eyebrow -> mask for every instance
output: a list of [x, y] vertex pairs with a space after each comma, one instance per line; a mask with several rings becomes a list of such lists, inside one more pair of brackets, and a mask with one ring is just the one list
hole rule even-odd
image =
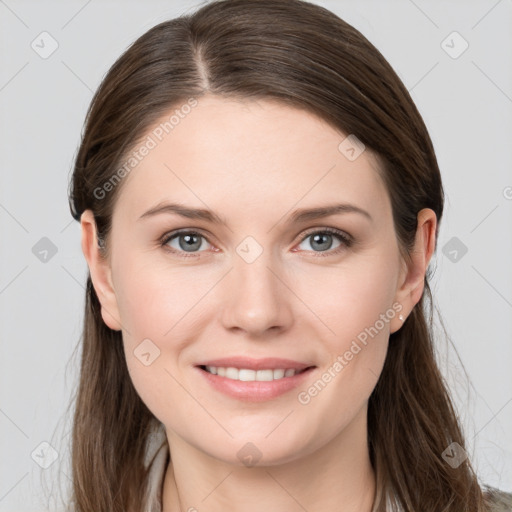
[[[227, 222], [214, 212], [208, 209], [194, 208], [189, 208], [177, 203], [161, 203], [142, 214], [138, 220], [162, 214], [175, 214], [187, 218], [197, 220], [201, 220], [225, 226], [227, 227]], [[344, 213], [357, 213], [362, 215], [372, 222], [374, 220], [366, 210], [351, 204], [343, 203], [311, 208], [297, 209], [289, 217], [288, 223], [297, 224], [321, 218]]]

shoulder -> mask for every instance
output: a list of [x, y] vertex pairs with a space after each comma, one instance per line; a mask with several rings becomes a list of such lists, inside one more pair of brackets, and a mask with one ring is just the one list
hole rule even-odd
[[483, 490], [485, 501], [488, 507], [489, 512], [512, 512], [512, 493], [506, 492], [489, 486], [485, 486]]

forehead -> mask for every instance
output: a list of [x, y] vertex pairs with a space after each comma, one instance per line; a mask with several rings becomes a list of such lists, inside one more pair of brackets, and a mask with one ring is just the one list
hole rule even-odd
[[368, 149], [351, 162], [338, 147], [347, 136], [310, 112], [288, 106], [273, 100], [237, 100], [208, 95], [198, 99], [195, 107], [179, 111], [179, 106], [171, 109], [150, 128], [133, 151], [139, 151], [139, 161], [126, 177], [114, 212], [119, 211], [133, 220], [149, 208], [165, 200], [170, 200], [226, 212], [225, 217], [251, 211], [255, 216], [271, 209], [274, 213], [291, 208], [350, 200], [363, 208], [389, 208], [389, 201], [378, 171], [378, 160]]

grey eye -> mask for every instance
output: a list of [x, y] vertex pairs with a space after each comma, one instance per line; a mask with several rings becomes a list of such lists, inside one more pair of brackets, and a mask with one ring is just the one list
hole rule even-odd
[[[165, 244], [168, 245], [172, 248], [178, 251], [182, 250], [186, 252], [194, 252], [201, 248], [202, 242], [205, 238], [201, 235], [197, 233], [191, 232], [184, 232], [173, 235]], [[178, 240], [178, 247], [171, 245], [171, 242]]]
[[[301, 243], [302, 244], [311, 239], [310, 245], [315, 252], [319, 251], [321, 252], [326, 251], [331, 249], [333, 245], [333, 239], [340, 238], [340, 237], [334, 234], [329, 233], [325, 232], [319, 232], [307, 235]], [[340, 241], [338, 247], [342, 244]], [[310, 249], [303, 249], [306, 250], [312, 250]]]

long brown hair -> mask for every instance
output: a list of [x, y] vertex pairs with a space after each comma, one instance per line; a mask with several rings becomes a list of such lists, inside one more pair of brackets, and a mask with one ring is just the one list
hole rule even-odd
[[[177, 106], [206, 93], [227, 97], [272, 99], [312, 112], [346, 134], [354, 134], [379, 157], [380, 170], [391, 199], [395, 231], [405, 258], [414, 244], [418, 211], [431, 207], [440, 223], [443, 212], [444, 194], [437, 161], [427, 129], [405, 86], [382, 55], [360, 32], [323, 7], [298, 0], [223, 0], [210, 2], [194, 13], [158, 24], [135, 41], [109, 70], [90, 104], [70, 186], [70, 208], [76, 221], [87, 208], [94, 213], [99, 236], [107, 251], [113, 209], [123, 181], [106, 193], [104, 184], [113, 178], [131, 150], [160, 116]], [[371, 462], [377, 475], [376, 511], [401, 509], [407, 512], [478, 512], [486, 510], [483, 494], [468, 458], [458, 468], [452, 468], [441, 455], [452, 442], [465, 446], [457, 415], [437, 365], [432, 336], [432, 302], [427, 271], [424, 294], [400, 330], [391, 335], [385, 365], [368, 404], [368, 438]], [[109, 329], [101, 318], [100, 305], [89, 275], [87, 281], [80, 378], [72, 433], [72, 501], [75, 512], [112, 512], [141, 511], [148, 475], [143, 463], [144, 450], [150, 428], [155, 419], [133, 388], [126, 364], [120, 332]]]

